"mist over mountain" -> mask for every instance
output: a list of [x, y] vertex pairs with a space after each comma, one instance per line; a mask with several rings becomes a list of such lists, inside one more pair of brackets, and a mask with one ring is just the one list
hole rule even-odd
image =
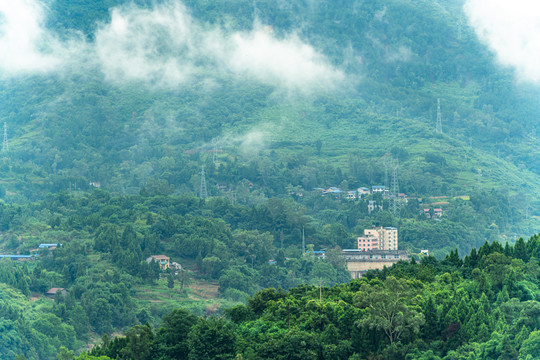
[[[442, 359], [468, 341], [486, 344], [508, 338], [517, 352], [536, 326], [503, 327], [501, 317], [485, 320], [489, 329], [479, 330], [481, 320], [466, 321], [465, 296], [441, 305], [453, 283], [466, 290], [475, 312], [489, 301], [496, 309], [514, 300], [516, 320], [525, 302], [538, 302], [536, 233], [540, 232], [540, 66], [537, 60], [540, 8], [531, 0], [506, 1], [468, 0], [335, 0], [134, 1], [0, 0], [0, 129], [4, 132], [0, 161], [0, 254], [30, 254], [42, 244], [64, 244], [26, 265], [8, 263], [0, 273], [10, 326], [20, 321], [12, 343], [0, 349], [32, 359], [54, 359], [62, 344], [72, 351], [115, 331], [158, 332], [158, 325], [168, 330], [167, 316], [182, 316], [188, 334], [197, 320], [185, 314], [165, 315], [181, 305], [196, 315], [225, 314], [224, 309], [243, 303], [226, 316], [240, 328], [269, 316], [268, 301], [296, 302], [301, 313], [327, 287], [351, 281], [339, 251], [358, 247], [355, 238], [374, 225], [399, 228], [399, 248], [415, 255], [426, 249], [433, 257], [369, 275], [382, 283], [352, 282], [339, 290], [351, 317], [367, 316], [364, 300], [353, 294], [364, 291], [367, 297], [394, 285], [411, 295], [419, 288], [388, 279], [393, 276], [436, 286], [438, 313], [463, 312], [430, 324], [438, 338], [411, 330], [404, 341], [445, 342], [430, 348]], [[376, 356], [392, 357], [393, 338], [362, 345], [342, 336], [326, 334], [329, 345], [340, 342], [343, 356]], [[181, 276], [163, 272], [146, 260], [162, 253], [184, 266]], [[367, 317], [352, 327], [374, 338], [385, 332], [368, 324]], [[67, 290], [52, 303], [42, 298], [50, 288]], [[386, 193], [361, 196], [355, 191], [385, 185]], [[325, 349], [312, 358], [340, 358], [341, 351]], [[41, 341], [48, 325], [56, 322], [60, 333]], [[216, 322], [214, 326], [245, 340], [230, 324]], [[93, 355], [114, 357], [105, 341]], [[458, 320], [464, 329], [453, 341], [449, 334]], [[307, 251], [327, 251], [328, 260], [305, 255]], [[26, 320], [16, 314], [23, 306], [31, 310]], [[195, 334], [181, 346], [197, 348]], [[286, 293], [261, 290], [269, 287], [286, 289]], [[422, 309], [432, 306], [423, 292]], [[256, 347], [237, 352], [248, 356]], [[20, 334], [33, 333], [27, 342]], [[308, 348], [299, 358], [311, 357]]]

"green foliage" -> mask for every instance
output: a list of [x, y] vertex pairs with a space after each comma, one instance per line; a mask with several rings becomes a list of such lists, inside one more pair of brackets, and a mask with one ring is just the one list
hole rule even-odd
[[[60, 76], [43, 74], [0, 79], [0, 123], [9, 123], [10, 153], [0, 158], [0, 245], [6, 252], [26, 254], [45, 241], [63, 244], [53, 251], [39, 250], [39, 258], [26, 264], [0, 260], [0, 355], [9, 360], [21, 356], [33, 360], [67, 356], [97, 335], [124, 331], [125, 336], [109, 340], [79, 359], [173, 358], [375, 358], [464, 359], [536, 357], [534, 335], [539, 327], [539, 236], [503, 246], [498, 241], [532, 232], [538, 224], [526, 214], [540, 210], [538, 144], [527, 135], [536, 125], [538, 109], [537, 94], [512, 81], [511, 74], [494, 66], [491, 55], [468, 28], [458, 39], [456, 25], [462, 16], [461, 2], [382, 0], [355, 2], [258, 1], [254, 12], [252, 1], [191, 1], [184, 4], [193, 17], [210, 28], [227, 22], [227, 31], [249, 31], [255, 22], [270, 26], [277, 40], [295, 33], [358, 84], [312, 95], [283, 94], [274, 87], [222, 73], [206, 82], [185, 83], [180, 89], [108, 83], [100, 72], [86, 73], [78, 69]], [[150, 288], [164, 282], [158, 263], [146, 261], [147, 257], [163, 253], [184, 266], [179, 280], [183, 298], [189, 299], [183, 282], [189, 277], [218, 283], [220, 296], [247, 304], [226, 311], [232, 322], [219, 318], [200, 319], [181, 311], [168, 314], [154, 331], [149, 325], [175, 306], [175, 274], [167, 275], [168, 303], [143, 304], [135, 296], [138, 287]], [[415, 252], [428, 248], [434, 256], [368, 274], [366, 279], [351, 282], [339, 249], [354, 247], [356, 236], [372, 225], [400, 227], [400, 247]], [[47, 27], [61, 38], [78, 31], [91, 43], [100, 24], [109, 21], [112, 7], [127, 2], [114, 0], [96, 2], [59, 0], [49, 3]], [[388, 153], [399, 159], [399, 189], [411, 197], [398, 216], [389, 213], [389, 200], [375, 194], [353, 201], [322, 194], [313, 188], [339, 186], [344, 190], [385, 183], [383, 156]], [[436, 99], [441, 98], [445, 134], [435, 134], [433, 127]], [[200, 165], [205, 165], [210, 199], [198, 199]], [[422, 207], [444, 206], [444, 216], [435, 220], [425, 218]], [[310, 249], [327, 249], [325, 261], [300, 251], [303, 237]], [[67, 288], [67, 295], [33, 302], [53, 287]], [[244, 138], [260, 128], [263, 139], [256, 150]], [[209, 156], [209, 144], [220, 136], [219, 151]], [[375, 200], [385, 210], [368, 212], [368, 201]], [[190, 304], [200, 314], [217, 310]], [[148, 1], [135, 1], [130, 6], [152, 7]]]
[[[225, 310], [228, 319], [218, 317], [198, 318], [181, 309], [175, 310], [164, 317], [155, 337], [145, 336], [145, 350], [153, 349], [155, 359], [271, 359], [356, 359], [360, 358], [448, 360], [459, 359], [535, 359], [539, 355], [538, 326], [540, 304], [535, 300], [522, 301], [517, 298], [508, 298], [506, 287], [499, 289], [497, 278], [481, 275], [492, 270], [493, 259], [501, 256], [502, 245], [496, 243], [485, 245], [471, 253], [482, 256], [473, 267], [469, 262], [462, 263], [453, 251], [442, 261], [426, 257], [419, 263], [401, 262], [384, 271], [370, 273], [368, 277], [330, 288], [304, 285], [284, 290], [267, 289], [257, 292], [244, 304]], [[101, 346], [92, 351], [92, 355], [104, 355], [125, 354], [129, 351], [131, 338], [143, 330], [147, 334], [152, 334], [150, 327], [138, 325], [125, 332], [125, 336], [110, 340], [106, 338]], [[537, 248], [536, 236], [524, 243], [527, 250]], [[429, 266], [433, 276], [425, 280], [424, 270]], [[478, 291], [479, 281], [485, 281], [484, 289], [489, 293]], [[510, 262], [509, 267], [524, 265]], [[530, 251], [526, 250], [525, 255], [530, 259]], [[515, 253], [515, 247], [509, 247], [510, 252]]]

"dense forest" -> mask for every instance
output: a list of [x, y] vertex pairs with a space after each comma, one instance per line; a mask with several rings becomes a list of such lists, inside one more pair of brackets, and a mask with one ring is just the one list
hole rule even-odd
[[152, 328], [148, 323], [130, 328], [122, 337], [103, 337], [103, 343], [79, 359], [358, 359], [487, 359], [537, 359], [540, 354], [540, 309], [539, 272], [540, 238], [536, 236], [526, 241], [519, 239], [514, 246], [503, 246], [496, 242], [475, 249], [462, 260], [456, 252], [451, 252], [441, 262], [432, 257], [423, 257], [420, 261], [402, 262], [378, 272], [369, 273], [366, 278], [330, 288], [306, 285], [291, 288], [287, 291], [271, 288], [256, 293], [247, 303], [225, 310], [226, 317], [197, 317], [182, 309], [166, 314], [158, 328]]
[[[274, 357], [286, 359], [539, 359], [539, 320], [540, 144], [536, 134], [540, 109], [537, 85], [517, 80], [517, 70], [501, 66], [466, 11], [466, 0], [281, 1], [269, 0], [130, 0], [26, 0], [9, 5], [0, 2], [0, 131], [4, 132], [0, 158], [0, 254], [21, 259], [0, 258], [0, 358], [9, 360], [90, 359], [253, 359]], [[375, 225], [399, 228], [399, 250], [406, 250], [414, 258], [352, 281], [341, 250], [356, 248], [356, 237]], [[164, 272], [150, 257], [163, 254], [179, 265]], [[373, 186], [385, 186], [385, 193], [370, 192]], [[369, 192], [359, 197], [360, 187]]]

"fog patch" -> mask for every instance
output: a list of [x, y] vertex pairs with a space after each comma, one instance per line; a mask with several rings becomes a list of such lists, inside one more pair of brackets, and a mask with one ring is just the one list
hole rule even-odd
[[62, 61], [58, 54], [64, 50], [57, 39], [44, 29], [44, 23], [46, 10], [40, 3], [30, 0], [20, 0], [14, 1], [0, 0], [0, 65], [3, 75], [18, 74], [26, 72], [45, 72], [57, 68]]
[[142, 81], [152, 85], [167, 87], [175, 87], [189, 80], [196, 71], [195, 60], [199, 53], [197, 39], [199, 31], [183, 6], [178, 4], [161, 5], [152, 10], [138, 8], [133, 5], [112, 10], [110, 23], [101, 25], [96, 33], [95, 49], [103, 72], [108, 80], [113, 82], [136, 81]]
[[540, 4], [535, 0], [517, 0], [513, 1], [501, 0], [467, 0], [464, 6], [464, 10], [469, 20], [470, 25], [474, 28], [476, 33], [481, 41], [488, 45], [491, 50], [495, 53], [499, 62], [503, 65], [513, 67], [519, 79], [523, 81], [538, 83], [540, 79], [540, 34]]
[[53, 72], [66, 75], [84, 72], [91, 74], [101, 73], [106, 80], [117, 85], [130, 85], [135, 82], [143, 86], [177, 89], [194, 83], [203, 84], [206, 89], [210, 89], [222, 80], [256, 81], [292, 93], [301, 95], [340, 89], [346, 78], [345, 74], [337, 68], [321, 53], [294, 33], [276, 37], [271, 26], [256, 23], [250, 31], [233, 31], [224, 26], [207, 24], [195, 19], [181, 2], [172, 0], [145, 9], [132, 4], [112, 8], [109, 22], [97, 24], [94, 41], [85, 41], [81, 34], [73, 33], [62, 38], [46, 28], [47, 9], [40, 0], [0, 0], [0, 72], [5, 76]]
[[388, 50], [386, 58], [387, 63], [388, 62], [407, 62], [411, 61], [414, 55], [410, 48], [403, 46], [398, 46], [397, 48], [393, 48], [389, 50]]
[[149, 9], [138, 8], [132, 5], [114, 9], [111, 14], [111, 23], [102, 24], [96, 34], [96, 51], [106, 78], [114, 82], [133, 81], [143, 81], [152, 85], [171, 87], [178, 87], [197, 78], [203, 81], [207, 78], [223, 75], [241, 76], [267, 84], [305, 93], [335, 89], [345, 78], [342, 72], [331, 65], [327, 59], [312, 46], [304, 42], [295, 34], [280, 38], [275, 37], [270, 27], [255, 24], [251, 31], [231, 32], [224, 28], [201, 23], [192, 17], [184, 6], [178, 2], [168, 2]]

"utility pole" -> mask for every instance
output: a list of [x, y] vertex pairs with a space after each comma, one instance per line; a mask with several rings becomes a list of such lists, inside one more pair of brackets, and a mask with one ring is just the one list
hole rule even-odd
[[388, 172], [389, 162], [392, 160], [387, 157], [387, 158], [384, 159], [383, 163], [385, 170], [385, 181], [384, 179], [385, 192], [390, 190], [389, 189]]
[[478, 190], [481, 190], [482, 186], [481, 181], [482, 174], [482, 170], [479, 168], [478, 167], [477, 174], [477, 186]]
[[305, 239], [304, 226], [302, 229], [302, 254], [305, 255]]
[[7, 124], [8, 123], [4, 122], [4, 134], [3, 139], [2, 152], [7, 152], [9, 151], [9, 147], [7, 133]]
[[205, 168], [203, 164], [201, 172], [200, 191], [200, 197], [206, 199], [208, 198], [208, 194], [206, 185], [205, 172]]
[[218, 141], [215, 137], [212, 141], [213, 147], [213, 163], [216, 164], [217, 162], [217, 152], [218, 154], [217, 143]]
[[436, 132], [442, 134], [442, 118], [440, 106], [440, 98], [438, 98], [437, 101], [437, 117], [436, 128]]
[[400, 201], [399, 200], [399, 196], [398, 169], [398, 161], [396, 158], [392, 163], [392, 190], [391, 194], [392, 204], [392, 212], [394, 216], [399, 216], [401, 205]]

